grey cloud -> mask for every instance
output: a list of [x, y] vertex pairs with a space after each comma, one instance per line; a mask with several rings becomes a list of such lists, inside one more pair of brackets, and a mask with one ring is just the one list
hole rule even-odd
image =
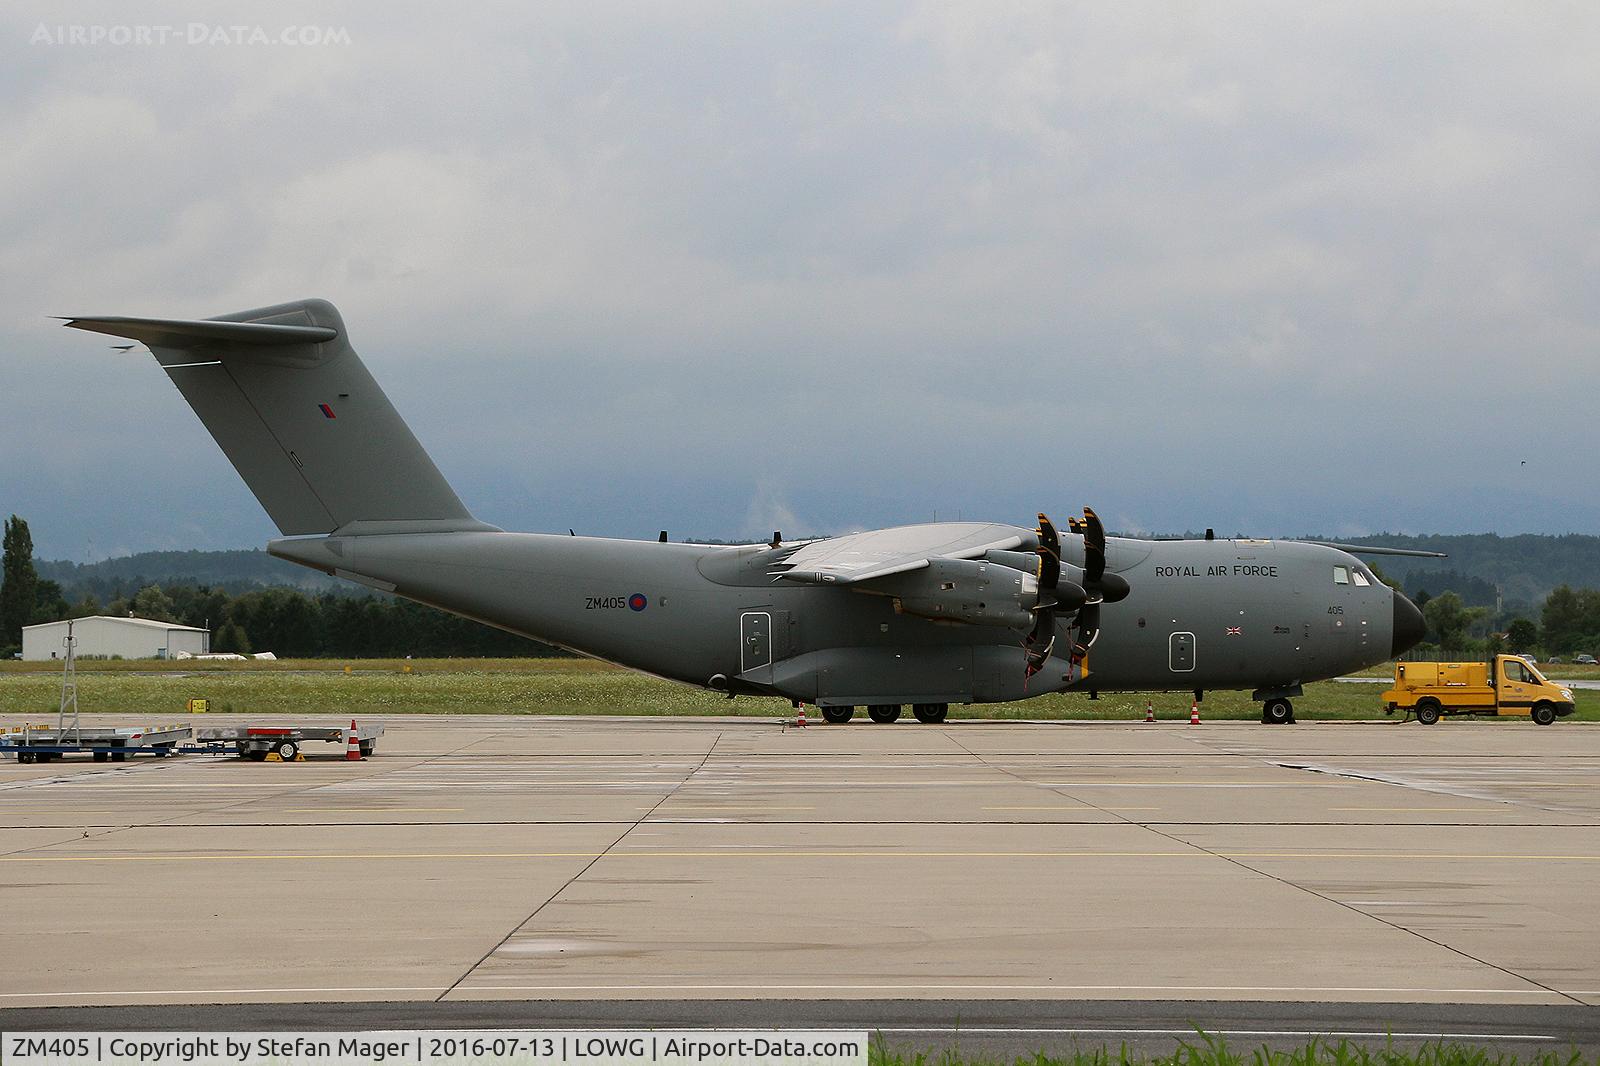
[[[248, 14], [201, 4], [11, 9], [0, 21], [0, 272], [0, 509], [29, 515], [42, 551], [255, 543], [271, 528], [158, 370], [44, 320], [79, 312], [205, 315], [311, 294], [339, 303], [358, 346], [441, 464], [482, 516], [509, 526], [633, 534], [736, 534], [781, 508], [825, 529], [925, 519], [934, 511], [1016, 520], [1088, 502], [1140, 529], [1594, 530], [1600, 506], [1567, 490], [1576, 460], [1600, 443], [1585, 397], [1600, 336], [1597, 14], [1583, 6], [1445, 11], [1426, 5], [868, 5], [489, 6], [442, 13], [316, 4]], [[29, 46], [36, 23], [78, 21], [346, 25], [352, 44], [329, 48]], [[1513, 483], [1514, 509], [1479, 491], [1495, 477]]]

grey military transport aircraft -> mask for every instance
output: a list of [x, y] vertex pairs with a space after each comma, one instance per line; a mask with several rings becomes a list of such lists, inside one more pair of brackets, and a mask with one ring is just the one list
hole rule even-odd
[[1091, 509], [1061, 531], [1042, 513], [1035, 527], [979, 522], [922, 523], [807, 542], [717, 546], [507, 532], [473, 518], [353, 351], [340, 313], [327, 301], [304, 300], [199, 321], [75, 316], [65, 325], [138, 341], [150, 349], [284, 535], [267, 545], [274, 556], [590, 656], [726, 694], [777, 697], [817, 705], [828, 722], [845, 722], [863, 705], [874, 722], [893, 722], [908, 703], [921, 722], [941, 722], [949, 705], [1009, 701], [1055, 692], [1251, 689], [1267, 722], [1289, 722], [1303, 684], [1381, 663], [1419, 642], [1425, 629], [1418, 609], [1349, 553], [1374, 549], [1293, 541], [1222, 539], [1158, 541], [1109, 537]]

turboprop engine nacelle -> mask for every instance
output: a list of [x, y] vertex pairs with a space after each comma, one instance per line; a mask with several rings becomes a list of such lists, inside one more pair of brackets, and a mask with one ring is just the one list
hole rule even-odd
[[[1077, 611], [1090, 597], [1084, 586], [1087, 582], [1083, 568], [1069, 563], [1061, 563], [1059, 577], [1054, 588], [1050, 590], [1059, 608], [1066, 611]], [[987, 560], [1008, 566], [1032, 568], [1038, 566], [1038, 557], [1030, 553], [994, 550], [986, 554]], [[1126, 596], [1128, 589], [1126, 581], [1117, 575], [1105, 574], [1102, 579], [1102, 587], [1108, 582], [1116, 589], [1114, 594], [1105, 596], [1106, 601], [1113, 602]]]
[[897, 612], [943, 622], [1024, 628], [1033, 623], [1032, 609], [1038, 601], [1038, 581], [1032, 574], [987, 560], [958, 560], [934, 559], [926, 568], [873, 581], [871, 592], [893, 596]]

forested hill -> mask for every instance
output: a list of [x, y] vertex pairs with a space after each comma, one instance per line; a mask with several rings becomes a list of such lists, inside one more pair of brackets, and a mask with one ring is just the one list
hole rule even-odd
[[37, 560], [35, 565], [41, 579], [58, 582], [68, 600], [75, 602], [87, 593], [103, 601], [130, 595], [146, 585], [190, 585], [222, 588], [235, 594], [261, 587], [293, 587], [309, 592], [349, 590], [365, 594], [370, 591], [268, 555], [264, 550], [148, 552], [86, 564], [59, 561]]
[[1358, 538], [1322, 537], [1306, 538], [1447, 553], [1448, 559], [1396, 557], [1369, 557], [1388, 577], [1400, 579], [1410, 593], [1422, 587], [1435, 594], [1451, 586], [1450, 572], [1498, 587], [1506, 606], [1539, 604], [1557, 586], [1600, 588], [1600, 536], [1578, 534], [1501, 536], [1494, 534], [1408, 536], [1387, 534]]
[[[1600, 536], [1573, 534], [1556, 536], [1527, 534], [1503, 537], [1495, 534], [1410, 536], [1388, 534], [1356, 538], [1317, 536], [1307, 538], [1448, 553], [1448, 559], [1372, 557], [1385, 574], [1400, 581], [1412, 594], [1423, 588], [1434, 594], [1454, 588], [1470, 603], [1492, 605], [1496, 587], [1506, 606], [1540, 604], [1551, 589], [1561, 586], [1600, 588]], [[126, 596], [148, 584], [219, 586], [234, 594], [258, 587], [294, 587], [308, 592], [339, 591], [365, 596], [368, 590], [272, 557], [260, 550], [152, 552], [87, 564], [42, 560], [36, 564], [41, 578], [58, 582], [70, 602], [87, 592], [103, 600]]]

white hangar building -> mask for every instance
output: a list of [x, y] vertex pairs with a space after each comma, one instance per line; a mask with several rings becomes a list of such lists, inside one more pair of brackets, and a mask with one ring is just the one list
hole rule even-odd
[[[77, 656], [107, 658], [117, 656], [125, 659], [174, 658], [180, 652], [196, 655], [209, 652], [210, 634], [208, 630], [160, 621], [130, 617], [93, 616], [74, 620], [73, 627]], [[68, 622], [59, 621], [22, 627], [22, 659], [29, 661], [45, 661], [64, 658]]]

